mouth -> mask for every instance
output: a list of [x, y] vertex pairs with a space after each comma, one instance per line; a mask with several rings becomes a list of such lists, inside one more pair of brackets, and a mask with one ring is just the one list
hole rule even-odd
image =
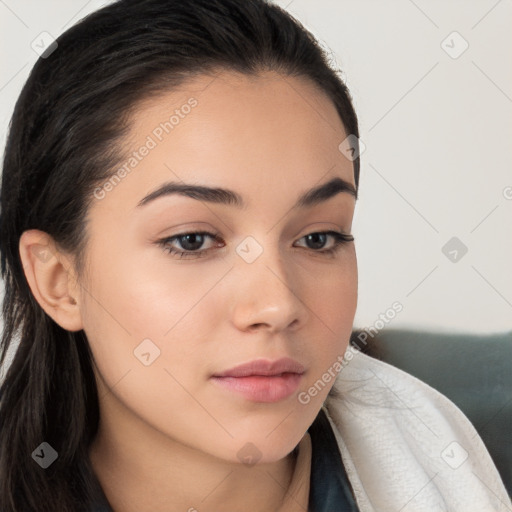
[[273, 403], [286, 399], [296, 391], [306, 370], [300, 363], [289, 358], [283, 358], [273, 362], [261, 359], [237, 366], [231, 369], [212, 376], [211, 380], [225, 390], [241, 395], [248, 400], [256, 402]]

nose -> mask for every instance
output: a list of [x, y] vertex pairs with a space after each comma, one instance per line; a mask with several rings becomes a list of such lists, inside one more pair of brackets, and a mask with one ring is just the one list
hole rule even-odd
[[309, 312], [300, 294], [300, 276], [292, 273], [292, 267], [281, 260], [277, 247], [274, 251], [268, 248], [254, 261], [249, 264], [241, 258], [237, 263], [237, 267], [234, 277], [237, 281], [236, 300], [232, 314], [233, 323], [241, 331], [249, 332], [263, 329], [273, 333], [288, 329], [296, 330], [305, 324], [309, 316]]

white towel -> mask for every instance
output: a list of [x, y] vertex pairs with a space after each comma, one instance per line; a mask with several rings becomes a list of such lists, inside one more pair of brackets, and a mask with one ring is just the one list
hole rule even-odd
[[502, 480], [482, 440], [469, 420], [453, 402], [430, 386], [409, 374], [391, 365], [349, 348], [354, 355], [338, 375], [334, 387], [341, 394], [340, 398], [329, 396], [323, 406], [333, 428], [347, 473], [356, 495], [356, 500], [361, 512], [512, 512], [512, 504]]

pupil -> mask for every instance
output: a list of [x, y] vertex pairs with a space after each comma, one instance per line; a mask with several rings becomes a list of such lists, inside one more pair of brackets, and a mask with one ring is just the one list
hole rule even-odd
[[309, 240], [313, 239], [313, 245], [315, 245], [315, 239], [321, 238], [319, 239], [321, 240], [318, 246], [312, 247], [313, 248], [322, 248], [325, 242], [325, 240], [324, 238], [328, 235], [321, 233], [315, 233], [308, 235], [308, 237]]
[[[182, 237], [182, 240], [186, 241], [184, 242], [186, 243], [181, 243], [183, 249], [192, 251], [200, 248], [203, 242], [202, 237], [202, 235], [198, 234], [190, 234]], [[195, 240], [198, 237], [199, 241]]]

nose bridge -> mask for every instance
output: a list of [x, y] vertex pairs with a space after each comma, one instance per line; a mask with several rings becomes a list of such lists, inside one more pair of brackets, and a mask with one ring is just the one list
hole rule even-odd
[[307, 313], [297, 291], [300, 285], [290, 274], [291, 269], [286, 267], [287, 263], [282, 258], [278, 244], [271, 241], [271, 237], [266, 236], [264, 241], [258, 240], [252, 236], [247, 236], [236, 248], [238, 258], [236, 262], [239, 285], [239, 291], [234, 311], [234, 321], [240, 329], [247, 329], [262, 326], [276, 330], [280, 330], [292, 325], [302, 324], [305, 320]]

